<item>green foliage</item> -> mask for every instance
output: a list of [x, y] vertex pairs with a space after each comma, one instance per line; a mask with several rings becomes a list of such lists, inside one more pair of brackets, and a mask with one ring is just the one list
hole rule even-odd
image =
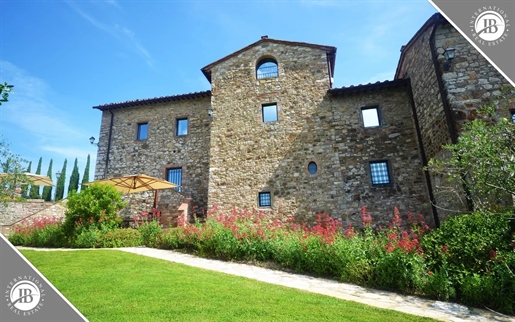
[[15, 227], [12, 233], [7, 237], [13, 245], [17, 245], [33, 247], [65, 247], [68, 245], [66, 236], [64, 234], [60, 219], [56, 217], [43, 217], [39, 218], [35, 218], [31, 221], [25, 220]]
[[96, 242], [96, 247], [107, 248], [130, 247], [142, 246], [142, 236], [139, 230], [134, 229], [130, 228], [120, 228], [104, 233]]
[[22, 158], [18, 155], [11, 152], [9, 148], [9, 144], [0, 139], [0, 167], [1, 171], [4, 175], [0, 176], [0, 186], [5, 188], [0, 190], [0, 200], [4, 200], [9, 198], [14, 200], [16, 192], [16, 189], [20, 182], [30, 182], [24, 174], [24, 168], [23, 164], [28, 162]]
[[87, 161], [84, 172], [83, 177], [81, 184], [81, 191], [87, 188], [86, 184], [85, 186], [84, 184], [89, 182], [90, 160], [90, 156], [88, 153]]
[[[52, 199], [52, 191], [53, 187], [51, 186], [45, 186], [43, 189], [42, 198], [46, 201], [51, 201]], [[48, 172], [47, 170], [47, 175], [51, 180], [52, 178], [52, 167], [53, 161], [51, 158], [49, 165]]]
[[143, 223], [143, 224], [139, 226], [138, 230], [141, 234], [142, 244], [146, 246], [151, 247], [155, 246], [157, 241], [157, 236], [160, 232], [162, 228], [160, 224], [155, 220], [151, 220], [153, 221]]
[[11, 93], [13, 86], [14, 85], [10, 85], [6, 82], [2, 83], [4, 84], [0, 84], [0, 104], [1, 106], [3, 102], [7, 102], [8, 100], [9, 94]]
[[[121, 220], [117, 213], [127, 204], [122, 201], [121, 195], [112, 185], [98, 184], [92, 184], [89, 188], [79, 193], [71, 192], [68, 198], [66, 216], [64, 224], [65, 232], [70, 236], [77, 232], [89, 231], [91, 226], [103, 232], [117, 228]], [[85, 233], [85, 236], [80, 238], [86, 238], [87, 233], [94, 235], [94, 232]]]
[[512, 226], [514, 218], [512, 213], [497, 214], [485, 213], [474, 213], [452, 217], [445, 221], [440, 228], [424, 236], [422, 243], [427, 259], [428, 268], [435, 273], [428, 277], [423, 288], [425, 294], [441, 299], [455, 299], [465, 304], [475, 306], [486, 306], [510, 314], [515, 313], [515, 243], [511, 243], [515, 233]]
[[476, 210], [487, 210], [494, 211], [509, 207], [512, 202], [511, 196], [515, 194], [515, 145], [513, 141], [515, 134], [515, 124], [510, 120], [497, 116], [496, 107], [507, 103], [515, 94], [515, 89], [505, 90], [498, 100], [478, 111], [478, 117], [474, 120], [465, 124], [461, 135], [457, 143], [444, 146], [451, 154], [450, 158], [445, 160], [432, 159], [429, 163], [429, 168], [432, 172], [445, 176], [452, 185], [463, 186], [467, 187], [468, 192], [467, 196]]
[[70, 191], [74, 191], [78, 192], [79, 182], [79, 178], [78, 161], [76, 157], [74, 164], [74, 165], [70, 179], [68, 189], [68, 193], [72, 192]]
[[424, 236], [422, 244], [424, 250], [431, 260], [431, 266], [435, 269], [440, 269], [443, 265], [447, 265], [450, 269], [459, 270], [464, 267], [473, 272], [484, 273], [488, 268], [487, 266], [490, 261], [490, 251], [508, 251], [510, 248], [510, 240], [512, 233], [512, 229], [510, 223], [510, 213], [499, 214], [483, 213], [475, 213], [471, 214], [465, 214], [451, 217], [442, 223], [441, 227]]
[[[33, 185], [32, 184], [30, 188], [29, 199], [41, 199], [40, 190], [40, 186]], [[42, 158], [43, 157], [40, 157], [38, 163], [37, 169], [35, 173], [36, 174], [41, 174]]]
[[63, 167], [60, 173], [56, 186], [56, 190], [55, 201], [58, 201], [63, 199], [65, 186], [66, 174], [67, 161], [65, 158], [64, 162]]

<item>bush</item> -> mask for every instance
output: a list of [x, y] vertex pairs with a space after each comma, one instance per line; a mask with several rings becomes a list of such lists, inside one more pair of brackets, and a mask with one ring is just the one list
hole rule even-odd
[[129, 228], [120, 228], [115, 230], [107, 232], [100, 237], [96, 242], [96, 247], [108, 248], [129, 247], [133, 247], [142, 245], [142, 237], [139, 231], [135, 229]]
[[422, 242], [423, 248], [427, 257], [427, 265], [434, 274], [427, 279], [423, 290], [425, 294], [444, 300], [454, 298], [465, 304], [478, 307], [484, 306], [510, 314], [515, 313], [515, 243], [511, 245], [513, 232], [509, 214], [474, 213], [455, 216], [443, 222], [440, 228], [426, 235]]
[[14, 245], [33, 247], [65, 247], [68, 245], [66, 237], [62, 228], [61, 220], [56, 217], [41, 217], [32, 219], [31, 221], [25, 220], [18, 226], [14, 228], [13, 232], [8, 237], [10, 242]]
[[475, 213], [471, 214], [465, 214], [452, 217], [443, 222], [440, 228], [431, 232], [424, 237], [422, 244], [424, 251], [430, 260], [431, 269], [437, 270], [446, 262], [451, 268], [460, 269], [464, 267], [471, 271], [484, 273], [487, 269], [487, 264], [490, 260], [490, 251], [510, 250], [510, 245], [512, 233], [509, 213], [500, 214], [484, 213]]
[[[94, 183], [84, 190], [78, 193], [72, 191], [68, 197], [66, 216], [64, 224], [64, 230], [68, 236], [78, 235], [82, 234], [82, 229], [89, 230], [90, 225], [105, 232], [118, 227], [121, 221], [117, 213], [126, 205], [121, 198], [121, 193], [117, 192], [115, 188], [111, 185]], [[78, 226], [80, 231], [76, 231]]]

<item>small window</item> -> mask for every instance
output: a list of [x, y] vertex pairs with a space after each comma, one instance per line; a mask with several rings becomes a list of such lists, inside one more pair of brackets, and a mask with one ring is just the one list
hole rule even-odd
[[307, 166], [308, 171], [311, 175], [315, 175], [317, 173], [318, 169], [317, 164], [314, 162], [312, 161], [308, 163], [308, 168]]
[[167, 181], [178, 185], [180, 187], [175, 188], [175, 190], [181, 192], [182, 190], [182, 168], [178, 167], [179, 168], [171, 168], [167, 169]]
[[377, 127], [380, 126], [379, 108], [377, 107], [368, 107], [366, 108], [362, 108], [361, 112], [362, 114], [363, 124], [365, 128], [373, 127]]
[[375, 162], [370, 162], [370, 173], [371, 177], [372, 185], [386, 185], [391, 183], [390, 174], [388, 163], [388, 161], [373, 161]]
[[177, 119], [176, 126], [176, 136], [184, 136], [188, 134], [188, 120], [187, 118], [183, 118], [181, 119]]
[[137, 133], [137, 140], [146, 140], [148, 137], [148, 123], [140, 123], [138, 124]]
[[258, 203], [259, 207], [271, 207], [271, 193], [269, 192], [260, 192], [258, 196]]
[[256, 78], [259, 79], [277, 78], [278, 76], [278, 66], [276, 61], [272, 59], [264, 59], [259, 62], [256, 69]]
[[510, 110], [511, 119], [514, 124], [515, 122], [515, 110]]
[[268, 104], [266, 105], [262, 105], [262, 112], [263, 122], [274, 122], [278, 121], [278, 115], [277, 108], [277, 104]]

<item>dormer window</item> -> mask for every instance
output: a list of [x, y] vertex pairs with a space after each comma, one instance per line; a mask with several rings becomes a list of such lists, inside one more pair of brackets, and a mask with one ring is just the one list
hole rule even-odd
[[262, 79], [277, 78], [278, 76], [278, 66], [277, 62], [273, 59], [269, 58], [267, 58], [262, 60], [257, 64], [256, 73], [256, 78], [258, 79]]

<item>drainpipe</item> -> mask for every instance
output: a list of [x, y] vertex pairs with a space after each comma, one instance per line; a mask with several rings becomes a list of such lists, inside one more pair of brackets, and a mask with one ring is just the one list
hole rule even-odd
[[112, 132], [114, 121], [114, 113], [113, 113], [111, 108], [110, 107], [108, 111], [109, 111], [111, 115], [109, 131], [108, 139], [108, 143], [107, 147], [105, 164], [104, 173], [104, 179], [107, 179], [108, 170], [108, 166], [109, 160], [110, 150], [112, 138]]
[[[425, 168], [428, 164], [427, 157], [422, 139], [422, 136], [419, 123], [418, 116], [416, 112], [415, 101], [414, 102], [413, 92], [411, 84], [411, 79], [408, 79], [408, 93], [412, 109], [418, 141], [419, 146], [421, 155], [422, 162]], [[433, 189], [429, 171], [423, 170], [426, 182], [428, 188], [428, 192], [431, 205], [432, 212], [435, 225], [436, 229], [440, 227], [440, 221], [437, 210], [435, 205], [436, 201], [433, 193]]]
[[331, 70], [331, 56], [330, 54], [326, 52], [326, 57], [328, 70], [329, 80], [329, 89], [333, 88], [332, 87], [333, 81], [333, 76]]
[[447, 124], [452, 144], [457, 143], [457, 135], [452, 119], [451, 110], [442, 79], [442, 75], [438, 58], [435, 45], [435, 35], [438, 25], [441, 20], [441, 15], [436, 15], [434, 20], [435, 20], [429, 42], [430, 42], [431, 54], [435, 72], [437, 78], [440, 95], [441, 97]]
[[[452, 114], [450, 106], [444, 86], [440, 66], [437, 55], [435, 41], [435, 35], [439, 22], [442, 21], [442, 17], [440, 14], [435, 16], [433, 28], [431, 35], [429, 40], [433, 64], [438, 83], [439, 90], [442, 101], [443, 106], [450, 137], [451, 139], [451, 143], [454, 144], [458, 142], [458, 136], [452, 120]], [[473, 205], [471, 199], [471, 194], [466, 184], [464, 182], [463, 187], [466, 197], [467, 202], [467, 206], [469, 210], [473, 211]]]

